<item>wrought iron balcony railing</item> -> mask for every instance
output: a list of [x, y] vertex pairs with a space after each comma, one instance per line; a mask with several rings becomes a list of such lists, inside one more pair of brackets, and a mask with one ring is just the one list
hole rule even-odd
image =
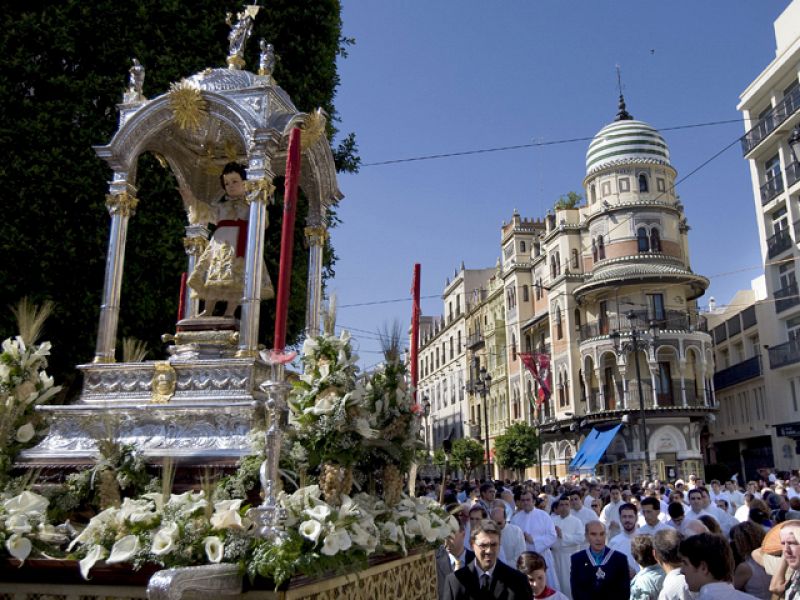
[[800, 296], [798, 296], [798, 286], [795, 281], [784, 287], [774, 291], [776, 313], [780, 313], [800, 303]]
[[800, 362], [800, 340], [791, 340], [779, 345], [770, 347], [768, 350], [771, 369], [775, 369]]
[[767, 239], [768, 257], [772, 258], [791, 248], [792, 244], [792, 240], [788, 229], [780, 229], [772, 236]]
[[766, 181], [760, 188], [762, 205], [766, 205], [784, 190], [783, 180], [780, 174], [778, 174], [766, 180]]
[[[662, 330], [679, 331], [688, 331], [705, 330], [700, 325], [698, 315], [676, 310], [666, 310], [656, 314], [646, 310], [635, 311], [636, 316], [634, 324], [639, 330], [647, 329], [652, 321]], [[604, 319], [602, 319], [582, 325], [579, 332], [580, 341], [582, 342], [597, 336], [607, 335], [616, 330], [623, 333], [631, 330], [631, 321], [624, 315], [612, 315]]]
[[784, 97], [781, 102], [772, 109], [763, 117], [741, 138], [743, 153], [745, 156], [772, 133], [776, 128], [800, 108], [800, 87], [796, 87], [792, 92]]
[[717, 391], [749, 380], [762, 375], [761, 358], [759, 355], [750, 358], [719, 371], [714, 374], [714, 386]]

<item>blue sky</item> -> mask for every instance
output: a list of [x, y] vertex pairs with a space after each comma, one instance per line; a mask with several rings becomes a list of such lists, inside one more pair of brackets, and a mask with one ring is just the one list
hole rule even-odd
[[[582, 190], [588, 141], [385, 165], [368, 165], [381, 161], [577, 138], [590, 138], [615, 117], [618, 94], [615, 66], [620, 65], [628, 111], [662, 131], [681, 179], [744, 134], [737, 97], [775, 56], [773, 23], [789, 0], [648, 2], [644, 1], [403, 1], [343, 0], [343, 34], [357, 39], [347, 58], [340, 61], [341, 86], [336, 99], [342, 133], [355, 131], [364, 165], [358, 174], [339, 176], [344, 198], [338, 212], [343, 221], [331, 238], [340, 258], [328, 291], [338, 294], [338, 324], [353, 331], [364, 368], [381, 361], [376, 332], [396, 319], [407, 328], [412, 307], [409, 300], [413, 263], [422, 263], [422, 298], [423, 314], [440, 314], [442, 286], [463, 261], [468, 269], [493, 266], [499, 254], [500, 227], [516, 207], [523, 217], [542, 217], [562, 193]], [[705, 306], [712, 295], [722, 305], [762, 273], [749, 169], [738, 143], [677, 186], [691, 229], [689, 238], [693, 270], [710, 278], [711, 288], [699, 302]], [[669, 131], [665, 128], [737, 119], [734, 123]]]

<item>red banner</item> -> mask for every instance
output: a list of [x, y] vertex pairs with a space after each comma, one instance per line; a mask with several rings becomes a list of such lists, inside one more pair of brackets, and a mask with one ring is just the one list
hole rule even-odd
[[537, 383], [539, 388], [536, 403], [538, 408], [551, 397], [550, 370], [550, 359], [549, 355], [541, 353], [519, 353], [518, 355]]

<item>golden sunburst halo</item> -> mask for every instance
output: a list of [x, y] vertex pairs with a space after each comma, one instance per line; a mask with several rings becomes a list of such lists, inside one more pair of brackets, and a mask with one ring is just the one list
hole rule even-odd
[[172, 83], [170, 87], [169, 98], [170, 105], [176, 122], [181, 129], [188, 129], [197, 130], [207, 112], [207, 104], [199, 89], [191, 86], [186, 81], [182, 81], [178, 83]]
[[302, 151], [314, 145], [319, 138], [325, 133], [326, 119], [321, 108], [308, 115], [305, 119], [302, 128], [301, 145]]

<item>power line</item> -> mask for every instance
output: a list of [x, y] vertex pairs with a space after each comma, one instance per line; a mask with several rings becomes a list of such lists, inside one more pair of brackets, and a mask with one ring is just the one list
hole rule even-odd
[[[556, 140], [477, 149], [445, 153], [425, 155], [398, 159], [393, 159], [360, 164], [362, 167], [381, 166], [421, 161], [465, 156], [489, 153], [523, 149], [567, 144], [594, 140], [594, 136], [581, 137]], [[734, 123], [741, 123], [741, 119], [731, 119], [729, 120], [714, 121], [661, 128], [658, 131], [664, 131], [688, 129]]]

